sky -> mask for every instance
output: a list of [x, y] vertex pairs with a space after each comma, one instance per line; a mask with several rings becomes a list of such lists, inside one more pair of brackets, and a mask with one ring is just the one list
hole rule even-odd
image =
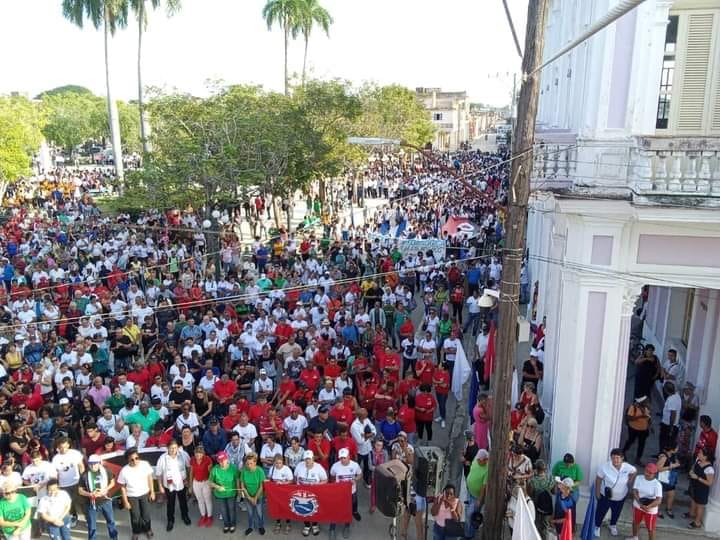
[[[319, 29], [311, 36], [307, 58], [312, 77], [324, 79], [341, 78], [358, 85], [364, 81], [418, 87], [440, 87], [445, 90], [467, 91], [472, 100], [499, 106], [509, 104], [512, 87], [512, 73], [521, 70], [501, 0], [320, 0], [335, 19], [328, 38]], [[143, 38], [143, 84], [200, 95], [206, 94], [208, 80], [220, 80], [230, 84], [257, 84], [280, 92], [283, 87], [283, 33], [278, 29], [269, 32], [260, 14], [265, 0], [182, 0], [182, 11], [169, 19], [162, 8], [149, 14], [149, 27]], [[62, 17], [60, 0], [0, 0], [0, 95], [15, 91], [33, 96], [44, 90], [71, 83], [87, 87], [100, 96], [105, 94], [103, 35], [88, 24], [81, 30]], [[133, 20], [128, 28], [118, 32], [111, 42], [111, 86], [116, 97], [125, 100], [137, 98], [137, 23]], [[520, 41], [523, 45], [527, 0], [508, 0]], [[289, 70], [299, 74], [302, 68], [303, 40], [290, 41]]]

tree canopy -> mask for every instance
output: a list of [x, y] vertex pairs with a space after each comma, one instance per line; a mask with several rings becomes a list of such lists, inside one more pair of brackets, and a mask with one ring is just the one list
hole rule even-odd
[[42, 140], [41, 128], [43, 121], [42, 112], [36, 104], [23, 97], [0, 97], [0, 181], [5, 182], [14, 180], [21, 176], [29, 174], [31, 167], [31, 157], [38, 149]]

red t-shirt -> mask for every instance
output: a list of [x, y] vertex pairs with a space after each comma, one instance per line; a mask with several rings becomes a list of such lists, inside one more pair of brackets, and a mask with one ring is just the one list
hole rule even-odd
[[237, 385], [234, 380], [228, 379], [225, 383], [222, 379], [215, 382], [213, 386], [213, 390], [214, 392], [220, 400], [226, 400], [233, 397], [237, 389]]
[[228, 415], [224, 417], [222, 421], [222, 425], [223, 429], [227, 431], [231, 431], [239, 422], [240, 416], [239, 412], [235, 415]]
[[435, 389], [436, 394], [446, 395], [449, 393], [450, 381], [449, 372], [446, 370], [439, 370], [434, 372], [432, 379], [433, 385]]
[[394, 405], [394, 401], [389, 398], [377, 398], [376, 396], [374, 403], [374, 417], [377, 422], [381, 422], [381, 421], [386, 419], [387, 414], [387, 410]]
[[324, 369], [324, 376], [329, 378], [336, 379], [341, 374], [342, 368], [336, 363], [328, 363]]
[[354, 414], [352, 410], [344, 406], [340, 408], [336, 406], [331, 409], [330, 414], [338, 422], [347, 424], [349, 426], [353, 422], [354, 418]]
[[399, 332], [401, 336], [406, 336], [411, 337], [414, 333], [414, 326], [411, 320], [408, 318], [405, 322], [400, 325]]
[[[319, 447], [314, 438], [309, 441], [307, 446], [309, 450], [313, 451], [314, 457], [314, 461], [320, 464], [325, 468], [326, 472], [329, 471], [330, 466], [329, 459], [331, 448], [331, 442], [327, 438], [323, 436]], [[324, 459], [320, 456], [320, 449], [325, 456]]]
[[397, 418], [402, 428], [402, 430], [409, 434], [417, 432], [416, 423], [416, 414], [414, 409], [407, 406], [407, 404], [403, 404], [399, 409]]
[[[434, 366], [430, 360], [421, 360], [423, 359], [417, 361], [416, 367], [416, 371], [419, 375], [419, 379], [421, 384], [432, 384], [433, 373], [434, 371]], [[422, 373], [419, 372], [423, 369]]]
[[305, 384], [308, 389], [312, 390], [316, 390], [319, 384], [320, 380], [320, 376], [319, 372], [315, 369], [302, 369], [299, 379]]
[[150, 386], [150, 382], [153, 380], [150, 373], [148, 369], [142, 368], [140, 371], [134, 370], [127, 374], [127, 380], [135, 384], [139, 384], [145, 393], [149, 392]]
[[[422, 392], [416, 395], [415, 400], [416, 407], [415, 410], [415, 417], [417, 421], [429, 422], [433, 421], [434, 411], [437, 406], [437, 402], [435, 398], [431, 393]], [[426, 411], [422, 411], [419, 409], [427, 409]]]
[[332, 445], [337, 455], [340, 449], [347, 448], [350, 454], [350, 459], [355, 460], [357, 457], [357, 445], [354, 439], [349, 436], [344, 439], [339, 436], [335, 436], [332, 442]]
[[398, 388], [398, 392], [400, 396], [407, 395], [410, 391], [418, 388], [420, 384], [419, 380], [415, 378], [410, 379], [404, 379], [399, 382]]
[[279, 387], [279, 395], [288, 397], [292, 398], [294, 394], [297, 390], [296, 384], [291, 380], [286, 381], [281, 383]]
[[205, 454], [199, 463], [194, 455], [191, 459], [190, 464], [192, 472], [193, 479], [197, 481], [204, 481], [208, 480], [209, 476], [213, 463], [212, 459]]
[[105, 434], [100, 433], [97, 439], [93, 440], [89, 437], [83, 437], [81, 441], [82, 448], [86, 450], [87, 454], [94, 454], [99, 448], [103, 448], [105, 439]]
[[270, 404], [266, 403], [263, 405], [257, 403], [250, 406], [248, 413], [249, 419], [251, 423], [257, 424], [261, 422], [264, 417], [267, 417]]
[[277, 345], [279, 346], [287, 342], [289, 337], [294, 333], [293, 329], [290, 325], [286, 324], [278, 324], [275, 331], [275, 335], [277, 336]]

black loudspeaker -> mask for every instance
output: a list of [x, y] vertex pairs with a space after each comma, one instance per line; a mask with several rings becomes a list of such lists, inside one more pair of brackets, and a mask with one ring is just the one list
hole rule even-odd
[[410, 483], [410, 470], [404, 463], [399, 460], [392, 460], [376, 467], [374, 473], [376, 504], [379, 511], [386, 517], [399, 517], [402, 512], [402, 508], [407, 502], [408, 491]]
[[444, 453], [439, 447], [415, 447], [415, 488], [417, 495], [424, 497], [433, 496], [441, 490], [442, 475], [444, 468]]

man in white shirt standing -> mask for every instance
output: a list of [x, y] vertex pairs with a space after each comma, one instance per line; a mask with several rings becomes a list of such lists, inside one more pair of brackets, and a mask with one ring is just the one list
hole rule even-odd
[[663, 388], [663, 394], [665, 398], [665, 402], [663, 408], [659, 436], [660, 448], [667, 448], [669, 444], [676, 443], [679, 429], [680, 412], [682, 407], [682, 400], [676, 389], [675, 384], [669, 381], [664, 383]]
[[368, 418], [368, 411], [363, 408], [358, 409], [356, 420], [351, 423], [350, 430], [351, 434], [356, 444], [359, 463], [362, 468], [365, 486], [369, 489], [371, 478], [371, 472], [369, 466], [369, 459], [372, 448], [373, 441], [377, 433], [374, 425]]
[[51, 539], [70, 538], [70, 525], [71, 519], [69, 514], [72, 503], [71, 499], [67, 492], [60, 490], [57, 479], [51, 479], [47, 484], [47, 494], [43, 496], [39, 499], [37, 512], [39, 517], [46, 525], [48, 533]]
[[155, 500], [155, 495], [153, 479], [153, 470], [149, 463], [140, 459], [137, 448], [130, 448], [124, 453], [128, 464], [121, 469], [117, 481], [121, 488], [121, 496], [125, 508], [130, 511], [130, 517], [132, 532], [132, 540], [138, 540], [139, 534], [146, 534], [150, 539], [154, 536], [151, 523], [150, 502]]
[[161, 494], [167, 494], [166, 514], [167, 518], [166, 531], [170, 531], [174, 528], [175, 508], [176, 500], [179, 501], [181, 517], [184, 524], [189, 526], [191, 522], [188, 511], [187, 492], [187, 470], [190, 464], [189, 457], [184, 450], [180, 451], [177, 441], [173, 439], [168, 444], [166, 453], [160, 456], [155, 467], [155, 475], [159, 482], [159, 490]]
[[[362, 473], [359, 464], [349, 458], [349, 450], [346, 448], [341, 448], [338, 453], [339, 460], [333, 464], [330, 470], [330, 476], [337, 482], [347, 482], [351, 483], [352, 491], [352, 512], [353, 518], [357, 521], [361, 521], [361, 516], [358, 511], [357, 483], [362, 477]], [[335, 540], [335, 535], [336, 523], [331, 523], [329, 532], [330, 540]], [[349, 538], [350, 523], [344, 524], [343, 537]]]
[[57, 476], [59, 487], [68, 492], [72, 501], [70, 510], [71, 518], [71, 528], [77, 524], [77, 511], [82, 502], [78, 493], [78, 485], [81, 475], [85, 470], [83, 454], [77, 450], [70, 448], [70, 443], [68, 437], [62, 437], [57, 440], [56, 445], [57, 452], [51, 462], [57, 472]]

